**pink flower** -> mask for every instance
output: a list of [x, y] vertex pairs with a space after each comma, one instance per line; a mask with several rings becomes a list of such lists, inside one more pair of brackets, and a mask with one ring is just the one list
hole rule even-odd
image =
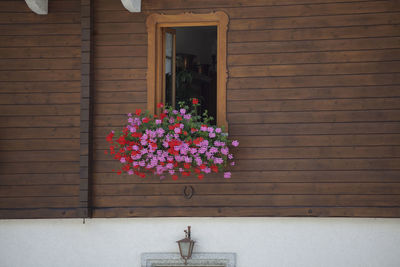
[[213, 132], [210, 132], [209, 135], [210, 138], [213, 138], [217, 135]]
[[235, 141], [232, 141], [232, 145], [235, 147], [236, 147], [240, 144], [239, 143], [237, 140], [233, 140]]
[[227, 178], [231, 178], [231, 172], [225, 172], [224, 174], [224, 178], [229, 179]]
[[217, 164], [222, 164], [223, 163], [223, 159], [221, 158], [214, 158], [214, 163]]
[[222, 132], [221, 128], [216, 128], [215, 131], [217, 133], [221, 133]]

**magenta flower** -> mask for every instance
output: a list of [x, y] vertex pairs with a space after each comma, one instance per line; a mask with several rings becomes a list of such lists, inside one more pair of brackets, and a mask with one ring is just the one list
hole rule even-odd
[[147, 174], [156, 174], [162, 179], [167, 175], [172, 175], [175, 181], [181, 173], [185, 176], [194, 175], [202, 180], [204, 174], [214, 172], [223, 174], [224, 178], [230, 178], [231, 174], [228, 170], [224, 173], [223, 169], [229, 165], [234, 166], [235, 162], [229, 161], [234, 158], [229, 152], [229, 144], [236, 148], [240, 143], [236, 140], [227, 141], [227, 134], [223, 132], [221, 128], [210, 125], [208, 116], [198, 116], [196, 111], [188, 109], [181, 104], [175, 111], [170, 107], [166, 107], [160, 116], [155, 116], [137, 109], [135, 114], [128, 114], [128, 124], [113, 137], [114, 133], [109, 134], [106, 140], [111, 144], [110, 152], [122, 165], [122, 171], [130, 175], [134, 174], [144, 178]]
[[217, 164], [222, 164], [223, 163], [223, 159], [221, 158], [216, 158], [218, 157], [214, 158], [214, 163]]

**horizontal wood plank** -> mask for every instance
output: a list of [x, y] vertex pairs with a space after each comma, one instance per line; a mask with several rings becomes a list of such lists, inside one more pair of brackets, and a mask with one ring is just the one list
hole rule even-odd
[[22, 108], [18, 105], [0, 105], [0, 116], [14, 115], [17, 116], [24, 116], [47, 115], [67, 115], [65, 116], [78, 115], [79, 117], [80, 110], [78, 105], [65, 105], [26, 105]]
[[61, 120], [61, 116], [22, 116], [20, 117], [0, 117], [0, 128], [17, 127], [76, 127], [80, 125], [80, 116], [62, 116]]
[[353, 98], [366, 98], [387, 97], [391, 97], [395, 98], [400, 96], [400, 87], [397, 85], [373, 85], [371, 86], [363, 86], [335, 87], [337, 86], [329, 87], [321, 87], [313, 88], [307, 87], [287, 88], [255, 89], [246, 89], [228, 90], [228, 100], [233, 101], [246, 101], [253, 100], [257, 101], [266, 100], [283, 100], [306, 99], [304, 100], [313, 99], [330, 99]]
[[364, 14], [335, 15], [333, 16], [327, 15], [323, 16], [307, 17], [285, 18], [265, 18], [243, 19], [238, 20], [232, 19], [230, 22], [230, 30], [240, 30], [245, 31], [254, 30], [277, 29], [311, 28], [318, 27], [336, 27], [345, 26], [368, 25], [377, 25], [398, 24], [400, 21], [400, 13], [394, 12], [385, 12], [387, 13]]
[[24, 162], [23, 164], [19, 162], [5, 162], [7, 163], [1, 162], [0, 165], [0, 174], [17, 174], [22, 173], [20, 174], [37, 173], [79, 173], [79, 165], [76, 163], [80, 161], [61, 161], [56, 164], [52, 162]]
[[68, 173], [69, 174], [10, 174], [2, 175], [0, 182], [0, 186], [14, 186], [19, 185], [19, 186], [42, 185], [79, 185], [79, 173], [71, 173], [73, 174]]
[[327, 28], [299, 29], [264, 30], [255, 31], [233, 31], [228, 33], [228, 42], [249, 42], [272, 41], [295, 40], [307, 40], [330, 39], [356, 38], [375, 37], [383, 37], [394, 36], [394, 33], [398, 32], [400, 25], [379, 25], [377, 26], [359, 26]]
[[213, 184], [222, 183], [266, 183], [399, 183], [400, 170], [350, 170], [310, 171], [299, 170], [293, 171], [275, 171], [271, 170], [265, 171], [240, 171], [234, 170], [232, 173], [232, 178], [228, 180], [222, 178], [221, 174], [210, 174], [205, 176], [203, 180], [199, 180], [195, 177], [184, 178], [173, 181], [169, 178], [162, 180], [156, 177], [147, 177], [145, 180], [137, 176], [124, 174], [115, 176], [115, 172], [108, 170], [105, 172], [95, 172], [93, 176], [94, 184], [102, 185], [111, 184], [122, 184], [128, 187], [132, 184], [162, 184], [166, 183], [181, 184], [202, 184], [209, 183]]
[[262, 77], [285, 76], [321, 75], [365, 74], [372, 73], [370, 74], [383, 73], [391, 73], [396, 72], [397, 69], [400, 69], [400, 61], [389, 61], [387, 62], [349, 63], [312, 64], [292, 65], [268, 65], [260, 66], [235, 66], [230, 68], [229, 73], [232, 78], [243, 77]]
[[391, 73], [387, 74], [383, 73], [373, 75], [369, 74], [347, 75], [330, 75], [308, 76], [271, 77], [258, 77], [230, 78], [228, 82], [228, 89], [246, 89], [250, 88], [253, 89], [257, 88], [262, 89], [269, 88], [273, 89], [278, 88], [317, 87], [327, 87], [368, 86], [395, 85], [400, 84], [400, 73]]
[[79, 189], [79, 185], [30, 185], [28, 186], [0, 186], [0, 199], [12, 197], [27, 197], [25, 198], [34, 197], [64, 197], [77, 196]]
[[355, 111], [349, 110], [351, 111], [307, 111], [299, 112], [295, 111], [291, 112], [280, 112], [240, 113], [232, 113], [228, 114], [228, 119], [231, 124], [265, 123], [291, 123], [324, 122], [356, 122], [379, 121], [397, 121], [400, 115], [400, 110], [369, 110]]
[[68, 150], [64, 151], [24, 151], [22, 154], [21, 151], [4, 151], [0, 153], [0, 162], [13, 162], [15, 163], [20, 162], [56, 162], [53, 164], [57, 165], [59, 161], [60, 162], [65, 161], [79, 161], [79, 150]]
[[[245, 124], [231, 125], [229, 129], [230, 134], [236, 136], [241, 136], [262, 135], [266, 136], [277, 135], [293, 136], [300, 135], [319, 135], [368, 134], [395, 134], [400, 132], [400, 122], [362, 122], [340, 123], [333, 122], [335, 123], [294, 123], [284, 124], [280, 123], [276, 124]], [[98, 130], [98, 134], [97, 138], [105, 137], [112, 129], [105, 127], [103, 131]]]
[[94, 203], [95, 207], [129, 207], [134, 203], [139, 203], [139, 207], [196, 207], [216, 207], [220, 206], [233, 207], [250, 207], [254, 206], [263, 207], [277, 207], [288, 206], [292, 207], [313, 206], [317, 202], [319, 206], [342, 207], [399, 207], [400, 201], [400, 195], [249, 195], [237, 195], [231, 196], [227, 195], [221, 196], [216, 195], [198, 196], [194, 195], [191, 199], [185, 199], [183, 195], [179, 196], [106, 196], [98, 197]]
[[228, 112], [260, 112], [283, 111], [319, 111], [326, 110], [324, 111], [357, 110], [368, 110], [391, 109], [396, 109], [400, 108], [400, 98], [365, 98], [363, 99], [340, 99], [308, 100], [304, 99], [298, 100], [286, 100], [264, 101], [237, 101], [228, 103]]
[[[266, 53], [262, 54], [250, 54], [232, 55], [228, 56], [228, 63], [230, 66], [263, 65], [281, 65], [285, 64], [287, 65], [294, 64], [298, 67], [304, 67], [305, 64], [315, 64], [318, 66], [322, 63], [334, 63], [369, 62], [369, 64], [374, 64], [373, 62], [400, 60], [400, 53], [399, 49], [386, 49], [384, 50], [349, 51], [317, 52], [319, 51], [309, 52], [283, 53], [270, 54]], [[246, 51], [244, 48], [242, 51]]]
[[68, 58], [66, 59], [62, 58], [60, 59], [4, 59], [6, 60], [0, 59], [0, 70], [19, 70], [17, 71], [26, 70], [80, 70], [80, 60], [77, 58]]
[[[182, 196], [185, 186], [193, 186], [195, 197], [199, 196], [220, 195], [220, 191], [228, 195], [245, 195], [249, 194], [254, 195], [321, 195], [319, 194], [334, 195], [359, 194], [366, 195], [384, 195], [382, 194], [394, 195], [398, 194], [400, 189], [400, 183], [387, 183], [383, 184], [377, 183], [367, 183], [363, 184], [355, 183], [249, 183], [245, 184], [241, 183], [195, 184], [189, 183], [179, 185], [174, 183], [166, 184], [129, 184], [131, 185], [121, 184], [95, 185], [93, 189], [95, 193], [104, 196]], [[0, 195], [2, 189], [0, 186]]]
[[0, 201], [0, 210], [5, 209], [11, 207], [18, 207], [18, 209], [29, 208], [79, 208], [79, 199], [75, 195], [70, 197], [28, 197], [30, 198], [21, 197], [5, 198]]
[[2, 151], [14, 151], [12, 150], [28, 151], [35, 150], [33, 151], [44, 150], [79, 150], [79, 146], [80, 140], [78, 139], [67, 138], [65, 139], [31, 139], [9, 140], [0, 140], [0, 147]]
[[381, 217], [396, 218], [400, 216], [400, 209], [397, 207], [336, 207], [248, 207], [244, 208], [232, 207], [150, 207], [141, 208], [143, 207], [125, 208], [117, 207], [115, 208], [94, 208], [93, 213], [94, 217], [104, 217], [108, 218], [123, 217], [195, 217], [199, 217], [205, 214], [214, 217], [224, 217], [228, 216], [235, 217], [242, 216], [244, 217], [249, 216], [288, 217], [292, 216], [313, 217]]

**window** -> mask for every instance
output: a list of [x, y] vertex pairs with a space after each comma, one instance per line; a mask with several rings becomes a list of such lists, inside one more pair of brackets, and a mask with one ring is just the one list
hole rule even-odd
[[[186, 13], [178, 15], [151, 14], [147, 19], [148, 39], [148, 71], [147, 75], [148, 97], [148, 110], [157, 114], [156, 103], [162, 102], [174, 105], [183, 98], [198, 97], [203, 99], [205, 109], [209, 110], [212, 116], [216, 118], [216, 124], [227, 128], [226, 115], [226, 85], [227, 79], [226, 56], [226, 40], [228, 17], [224, 12], [198, 14]], [[207, 48], [189, 53], [183, 48], [182, 42], [187, 42], [190, 47], [189, 41], [185, 41], [185, 36], [191, 41], [190, 35], [195, 36], [201, 35]], [[197, 55], [196, 64], [187, 63], [195, 57]], [[195, 81], [188, 86], [187, 79]]]

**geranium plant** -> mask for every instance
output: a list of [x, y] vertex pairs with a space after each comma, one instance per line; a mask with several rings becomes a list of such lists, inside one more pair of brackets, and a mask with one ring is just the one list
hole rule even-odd
[[193, 98], [191, 102], [191, 109], [184, 102], [179, 102], [179, 110], [158, 103], [157, 107], [161, 109], [160, 115], [152, 115], [139, 109], [133, 115], [128, 113], [128, 124], [119, 132], [112, 131], [106, 138], [110, 144], [109, 153], [121, 163], [121, 169], [117, 171], [118, 175], [124, 172], [130, 175], [137, 175], [144, 178], [148, 172], [157, 175], [162, 179], [167, 175], [171, 176], [173, 180], [177, 180], [179, 175], [184, 176], [195, 174], [199, 179], [203, 179], [204, 175], [213, 172], [224, 172], [224, 178], [231, 178], [231, 173], [226, 168], [234, 165], [233, 156], [228, 149], [230, 145], [235, 147], [240, 144], [237, 140], [229, 141], [228, 136], [222, 129], [209, 123], [214, 119], [205, 111], [201, 116], [196, 112], [200, 105], [198, 99]]

